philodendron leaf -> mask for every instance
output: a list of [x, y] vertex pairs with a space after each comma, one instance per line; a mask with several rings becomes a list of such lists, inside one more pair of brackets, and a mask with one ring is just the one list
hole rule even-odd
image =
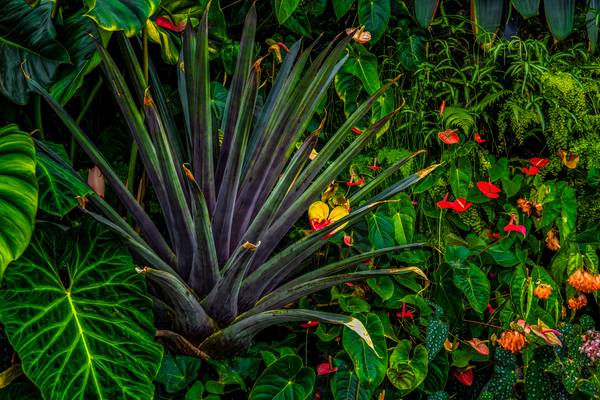
[[24, 132], [20, 131], [16, 125], [8, 125], [0, 129], [0, 280], [8, 264], [19, 257], [25, 250], [31, 238], [38, 202], [38, 188], [35, 176], [35, 149], [31, 138]]
[[365, 29], [371, 33], [372, 37], [372, 42], [376, 42], [383, 34], [388, 24], [389, 19], [391, 15], [391, 7], [390, 0], [358, 0], [358, 8], [359, 22], [361, 25], [365, 25]]
[[303, 400], [308, 398], [312, 392], [315, 380], [315, 372], [311, 368], [303, 367], [302, 359], [298, 356], [289, 354], [282, 357], [268, 366], [255, 383], [248, 400]]
[[0, 93], [4, 95], [19, 105], [25, 105], [28, 100], [28, 87], [26, 77], [30, 77], [43, 86], [47, 86], [52, 83], [59, 64], [70, 62], [66, 49], [54, 39], [56, 35], [50, 16], [54, 2], [44, 2], [37, 7], [32, 9], [23, 0], [5, 0], [0, 11]]
[[156, 377], [156, 381], [164, 385], [167, 392], [170, 393], [175, 393], [185, 388], [198, 377], [198, 373], [201, 365], [201, 361], [199, 358], [187, 356], [178, 356], [174, 357], [169, 354], [166, 354], [162, 361], [160, 369]]
[[141, 30], [148, 18], [155, 13], [161, 0], [83, 0], [89, 10], [86, 15], [92, 19], [103, 29], [109, 31], [123, 31], [129, 38]]
[[152, 380], [159, 369], [162, 356], [162, 347], [153, 341], [154, 333], [150, 299], [146, 296], [143, 277], [135, 273], [132, 260], [126, 250], [105, 231], [101, 231], [95, 224], [89, 223], [79, 230], [65, 231], [55, 225], [37, 224], [33, 240], [27, 251], [6, 273], [3, 289], [0, 293], [0, 320], [11, 343], [21, 358], [23, 371], [36, 384], [45, 399], [93, 400], [98, 399], [129, 399], [133, 400], [152, 399], [154, 390]]
[[428, 354], [427, 350], [423, 344], [416, 345], [411, 358], [411, 342], [407, 338], [400, 341], [390, 357], [390, 366], [387, 371], [387, 375], [390, 381], [397, 388], [401, 390], [404, 396], [419, 386], [426, 379], [428, 368]]
[[373, 390], [365, 387], [360, 382], [355, 371], [345, 362], [337, 358], [333, 361], [338, 370], [331, 378], [330, 385], [334, 400], [368, 400], [372, 398]]
[[366, 328], [372, 344], [371, 348], [364, 338], [358, 335], [355, 330], [344, 328], [342, 342], [344, 348], [352, 360], [354, 365], [357, 376], [361, 384], [367, 387], [372, 388], [379, 386], [385, 377], [387, 365], [387, 349], [383, 326], [378, 316], [373, 313], [360, 315], [359, 313], [356, 317]]
[[470, 262], [465, 268], [457, 269], [454, 270], [454, 283], [464, 294], [472, 308], [480, 315], [482, 315], [486, 308], [490, 297], [490, 283], [485, 273], [476, 265]]
[[36, 171], [39, 187], [39, 208], [48, 213], [55, 216], [62, 217], [77, 206], [77, 197], [83, 197], [95, 192], [78, 176], [74, 176], [71, 172], [64, 168], [57, 162], [44, 153], [40, 152], [37, 156]]
[[274, 6], [277, 19], [280, 24], [283, 24], [293, 13], [296, 9], [300, 3], [300, 0], [275, 0]]

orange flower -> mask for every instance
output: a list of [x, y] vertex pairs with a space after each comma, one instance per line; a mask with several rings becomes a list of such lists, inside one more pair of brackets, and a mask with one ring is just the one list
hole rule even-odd
[[552, 251], [556, 251], [560, 249], [561, 248], [559, 240], [557, 237], [557, 232], [555, 228], [553, 227], [552, 229], [548, 231], [545, 241], [546, 245], [547, 248]]
[[534, 290], [534, 295], [540, 299], [544, 299], [545, 300], [549, 298], [552, 292], [552, 288], [550, 285], [543, 283], [539, 283]]
[[567, 282], [574, 288], [580, 292], [585, 293], [590, 293], [596, 291], [600, 289], [600, 283], [599, 276], [595, 276], [581, 268], [576, 271], [568, 278]]
[[541, 217], [541, 213], [543, 209], [543, 207], [541, 204], [537, 204], [529, 200], [524, 199], [520, 197], [517, 201], [517, 207], [521, 209], [523, 212], [529, 216], [534, 216], [538, 218]]
[[579, 155], [573, 154], [572, 153], [568, 154], [567, 152], [563, 150], [559, 150], [557, 153], [558, 157], [561, 159], [562, 163], [570, 169], [573, 169], [577, 167], [580, 157]]
[[519, 353], [527, 344], [526, 338], [524, 334], [515, 330], [509, 330], [502, 333], [501, 337], [499, 338], [497, 342], [502, 348], [511, 352], [515, 354]]
[[578, 310], [586, 306], [587, 304], [587, 299], [585, 295], [584, 294], [580, 294], [577, 298], [572, 298], [568, 299], [568, 307], [572, 310]]

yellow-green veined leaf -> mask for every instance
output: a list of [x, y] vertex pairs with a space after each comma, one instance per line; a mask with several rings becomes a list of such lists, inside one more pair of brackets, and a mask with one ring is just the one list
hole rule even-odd
[[148, 37], [152, 42], [160, 45], [162, 59], [169, 64], [177, 64], [179, 57], [179, 52], [168, 30], [159, 27], [155, 21], [147, 20], [146, 23], [146, 28], [148, 33]]
[[31, 138], [24, 132], [20, 131], [16, 125], [8, 125], [0, 129], [0, 280], [8, 264], [19, 257], [25, 250], [30, 240], [33, 230], [38, 203], [38, 188], [35, 173], [35, 149]]
[[158, 371], [162, 356], [162, 347], [153, 340], [155, 331], [152, 320], [151, 301], [146, 295], [143, 277], [135, 272], [133, 262], [127, 251], [108, 234], [90, 222], [78, 231], [65, 231], [56, 225], [38, 224], [32, 242], [27, 251], [5, 274], [4, 289], [0, 293], [0, 318], [9, 340], [21, 358], [23, 371], [36, 384], [45, 399], [93, 400], [98, 399], [118, 400], [122, 399], [141, 400], [154, 398], [152, 380]]
[[50, 16], [54, 2], [45, 2], [32, 10], [23, 0], [5, 0], [2, 4], [2, 10], [0, 14], [0, 93], [20, 105], [25, 105], [28, 100], [28, 88], [26, 76], [32, 77], [43, 86], [47, 86], [53, 82], [58, 66], [70, 62], [66, 49], [55, 40], [56, 33]]
[[312, 392], [315, 380], [315, 372], [311, 368], [303, 367], [302, 359], [299, 356], [290, 354], [282, 357], [270, 365], [266, 369], [257, 380], [249, 396], [249, 400], [303, 400], [308, 398]]
[[411, 358], [411, 349], [412, 345], [409, 339], [403, 339], [398, 344], [390, 356], [390, 365], [387, 374], [389, 381], [405, 395], [409, 393], [419, 386], [426, 379], [428, 368], [428, 357], [427, 350], [423, 344], [416, 345]]
[[158, 8], [160, 0], [83, 0], [89, 11], [85, 14], [92, 19], [102, 28], [108, 31], [122, 31], [129, 37], [133, 36], [143, 28], [146, 21]]
[[372, 346], [369, 346], [365, 339], [357, 334], [356, 330], [344, 329], [342, 340], [343, 346], [346, 351], [352, 360], [356, 374], [361, 384], [369, 388], [374, 388], [380, 385], [384, 379], [387, 366], [387, 349], [383, 326], [378, 316], [372, 313], [357, 315], [356, 318], [361, 321], [368, 333]]

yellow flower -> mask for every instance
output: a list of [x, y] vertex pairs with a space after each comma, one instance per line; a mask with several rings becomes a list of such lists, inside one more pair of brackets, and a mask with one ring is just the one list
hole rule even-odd
[[[310, 205], [308, 212], [309, 222], [313, 231], [319, 230], [344, 217], [349, 214], [348, 208], [341, 206], [334, 207], [331, 211], [328, 205], [324, 202], [320, 201], [316, 201]], [[330, 234], [333, 235], [342, 229], [346, 224], [344, 224]]]

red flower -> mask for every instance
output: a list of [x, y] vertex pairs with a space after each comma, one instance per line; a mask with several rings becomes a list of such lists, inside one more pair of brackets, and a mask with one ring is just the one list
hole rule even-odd
[[349, 287], [353, 287], [354, 285], [353, 283], [349, 282], [345, 282], [345, 285]]
[[448, 130], [441, 132], [438, 133], [438, 138], [443, 142], [446, 144], [450, 145], [458, 143], [460, 139], [456, 131], [449, 129]]
[[305, 328], [309, 328], [314, 327], [320, 324], [319, 323], [318, 321], [307, 321], [309, 322], [300, 325], [300, 327]]
[[358, 128], [359, 127], [354, 127], [350, 130], [354, 133], [358, 135], [362, 134], [363, 132], [363, 130]]
[[317, 393], [314, 394], [314, 398], [320, 399], [321, 398], [321, 394], [317, 392]]
[[500, 235], [500, 233], [496, 232], [498, 233], [491, 233], [491, 232], [487, 234], [487, 237], [491, 239], [499, 239]]
[[522, 225], [518, 225], [514, 224], [514, 220], [515, 218], [514, 213], [512, 214], [508, 224], [504, 227], [504, 231], [510, 232], [513, 231], [521, 233], [524, 236], [526, 236], [526, 227]]
[[383, 168], [379, 166], [377, 166], [377, 160], [375, 157], [373, 165], [368, 166], [369, 169], [375, 171], [380, 170]]
[[473, 384], [473, 380], [474, 376], [472, 368], [468, 368], [470, 369], [453, 369], [453, 376], [461, 383], [466, 386], [470, 386]]
[[346, 184], [348, 187], [359, 186], [363, 185], [365, 181], [364, 177], [362, 177], [358, 180], [355, 181], [355, 175], [351, 176], [350, 180], [346, 182]]
[[482, 137], [479, 133], [475, 133], [474, 137], [474, 141], [475, 139], [476, 143], [481, 144], [487, 142], [487, 140], [482, 138]]
[[346, 246], [351, 247], [353, 244], [353, 240], [352, 236], [348, 235], [344, 235], [343, 237], [343, 241]]
[[522, 171], [526, 174], [531, 175], [536, 175], [539, 171], [539, 169], [537, 167], [533, 166], [529, 168], [527, 167], [522, 167]]
[[460, 213], [465, 211], [469, 209], [473, 204], [472, 202], [468, 202], [463, 198], [459, 198], [454, 201], [454, 204], [455, 202], [453, 209], [455, 212]]
[[415, 316], [411, 310], [407, 310], [406, 308], [406, 304], [404, 302], [401, 311], [396, 313], [396, 316], [399, 318], [414, 318]]
[[540, 168], [544, 167], [548, 164], [549, 160], [547, 159], [535, 157], [534, 157], [530, 159], [530, 162], [532, 166]]
[[447, 199], [449, 195], [448, 191], [445, 196], [442, 200], [437, 202], [437, 206], [442, 209], [453, 209], [454, 205], [454, 202], [447, 201]]
[[495, 310], [493, 306], [492, 305], [488, 303], [487, 308], [488, 312], [491, 314], [493, 314]]
[[104, 177], [98, 166], [94, 166], [93, 168], [89, 170], [88, 175], [87, 183], [101, 198], [105, 199], [105, 182]]
[[336, 372], [338, 369], [337, 367], [333, 367], [328, 363], [321, 363], [316, 367], [317, 375], [319, 376], [328, 374]]
[[441, 104], [439, 112], [440, 112], [440, 115], [443, 115], [445, 108], [446, 102], [444, 99]]
[[289, 53], [289, 48], [282, 42], [277, 42], [277, 45], [283, 49], [286, 53]]
[[186, 23], [185, 21], [179, 22], [181, 23], [173, 24], [173, 23], [169, 17], [164, 16], [160, 16], [156, 18], [156, 24], [161, 27], [170, 30], [174, 32], [181, 32], [185, 29]]
[[478, 189], [487, 197], [494, 199], [500, 198], [499, 197], [499, 193], [501, 193], [501, 189], [497, 186], [493, 184], [490, 182], [479, 181], [477, 184]]

